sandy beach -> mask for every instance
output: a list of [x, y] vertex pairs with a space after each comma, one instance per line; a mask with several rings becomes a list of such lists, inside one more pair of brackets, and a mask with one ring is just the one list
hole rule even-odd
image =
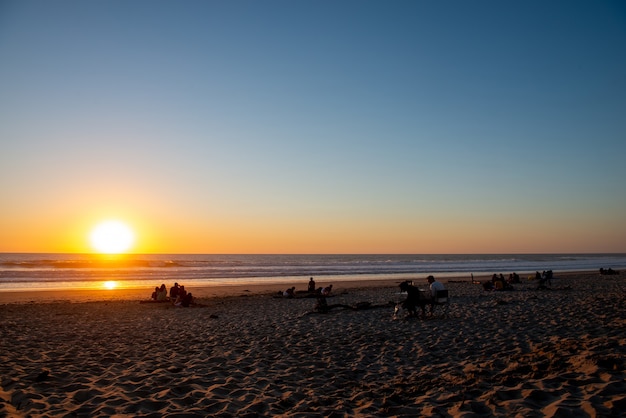
[[[269, 285], [191, 289], [201, 306], [180, 309], [167, 304], [139, 303], [150, 291], [5, 292], [0, 294], [0, 416], [145, 417], [255, 417], [259, 416], [312, 417], [406, 417], [427, 416], [450, 417], [500, 416], [515, 417], [619, 417], [626, 408], [626, 316], [625, 303], [626, 275], [601, 276], [596, 273], [556, 274], [550, 290], [537, 290], [537, 283], [523, 278], [514, 291], [485, 292], [480, 285], [460, 280], [443, 281], [452, 296], [449, 318], [393, 319], [393, 304], [403, 299], [396, 281], [333, 283], [335, 294], [328, 303], [355, 306], [360, 302], [370, 302], [376, 308], [356, 310], [337, 308], [325, 314], [314, 313], [315, 298], [276, 298], [280, 287]], [[307, 287], [305, 282], [293, 284], [301, 291]]]

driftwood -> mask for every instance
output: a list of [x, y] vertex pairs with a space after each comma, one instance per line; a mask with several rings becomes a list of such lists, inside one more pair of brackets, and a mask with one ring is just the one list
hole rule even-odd
[[[319, 297], [319, 295], [315, 293], [303, 292], [297, 291], [294, 297], [290, 297], [284, 296], [282, 291], [278, 291], [275, 295], [272, 295], [272, 298], [279, 299], [301, 299], [310, 298], [310, 299]], [[330, 296], [325, 296], [328, 297], [333, 297], [333, 295], [328, 295]]]
[[396, 304], [393, 302], [389, 302], [385, 304], [373, 304], [369, 302], [359, 302], [353, 305], [339, 304], [327, 304], [325, 297], [318, 297], [317, 302], [312, 312], [308, 312], [307, 314], [314, 314], [319, 313], [323, 314], [327, 313], [331, 310], [337, 308], [341, 308], [345, 310], [353, 311], [357, 311], [373, 309], [382, 308], [388, 308], [393, 306]]

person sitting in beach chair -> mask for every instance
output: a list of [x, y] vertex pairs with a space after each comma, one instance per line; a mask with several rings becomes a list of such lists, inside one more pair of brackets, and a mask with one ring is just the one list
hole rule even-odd
[[431, 316], [433, 317], [437, 316], [448, 317], [449, 305], [450, 307], [449, 300], [449, 294], [447, 289], [441, 290], [436, 291], [436, 295], [433, 299], [431, 306]]
[[431, 300], [430, 301], [430, 315], [435, 316], [440, 309], [442, 311], [442, 315], [447, 317], [449, 308], [449, 304], [448, 291], [441, 282], [437, 281], [432, 275], [427, 278], [430, 285]]
[[434, 276], [431, 275], [426, 278], [429, 284], [430, 296], [430, 312], [432, 316], [434, 311], [434, 310], [437, 305], [442, 304], [447, 302], [448, 295], [444, 285], [440, 282], [435, 279]]
[[440, 282], [435, 279], [434, 276], [431, 275], [427, 277], [427, 282], [429, 283], [429, 287], [431, 294], [431, 298], [435, 299], [436, 293], [436, 292], [441, 290], [445, 290], [445, 286]]

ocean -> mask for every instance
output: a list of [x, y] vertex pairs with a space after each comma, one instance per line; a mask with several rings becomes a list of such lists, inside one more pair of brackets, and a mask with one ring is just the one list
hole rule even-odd
[[626, 269], [626, 254], [497, 254], [445, 255], [266, 255], [134, 254], [119, 256], [108, 256], [89, 254], [0, 253], [0, 291], [39, 290], [95, 288], [104, 287], [107, 282], [121, 288], [140, 287], [152, 288], [163, 283], [168, 287], [177, 282], [189, 288], [214, 284], [283, 283], [301, 280], [305, 283], [310, 276], [321, 282], [330, 282], [334, 280], [373, 280], [392, 277], [400, 279], [419, 279], [431, 274], [440, 277], [460, 277], [469, 279], [471, 274], [478, 276], [499, 273], [506, 275], [513, 272], [523, 275], [546, 270], [557, 272], [596, 270], [600, 268]]

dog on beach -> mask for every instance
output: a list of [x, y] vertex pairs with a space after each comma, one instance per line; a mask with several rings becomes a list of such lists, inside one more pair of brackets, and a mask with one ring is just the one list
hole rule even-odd
[[394, 310], [394, 317], [397, 317], [402, 309], [406, 310], [409, 314], [406, 316], [417, 316], [417, 309], [420, 308], [422, 312], [422, 316], [426, 316], [426, 305], [428, 304], [428, 300], [424, 298], [421, 294], [420, 290], [409, 282], [405, 281], [400, 284], [400, 290], [407, 293], [407, 297], [405, 301], [400, 304], [398, 304]]

